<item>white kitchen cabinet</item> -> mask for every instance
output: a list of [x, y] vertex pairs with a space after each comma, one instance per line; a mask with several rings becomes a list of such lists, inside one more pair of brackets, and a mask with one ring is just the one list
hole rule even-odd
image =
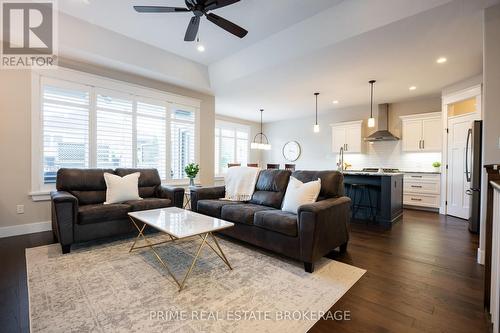
[[405, 173], [404, 177], [403, 204], [406, 206], [410, 206], [436, 210], [440, 208], [440, 174], [434, 173], [420, 173], [416, 172], [414, 173]]
[[442, 141], [443, 129], [442, 127], [441, 112], [431, 113], [404, 116], [400, 117], [402, 121], [402, 150], [408, 152], [438, 152], [442, 150]]
[[345, 153], [361, 153], [363, 146], [363, 136], [362, 125], [363, 121], [361, 120], [359, 121], [347, 122], [331, 124], [332, 130], [332, 149], [334, 153], [340, 152], [340, 148], [343, 148]]

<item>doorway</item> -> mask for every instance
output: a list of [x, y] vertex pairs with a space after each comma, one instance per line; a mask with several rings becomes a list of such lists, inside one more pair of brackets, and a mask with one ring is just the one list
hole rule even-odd
[[470, 169], [470, 161], [466, 167], [467, 153], [470, 157], [470, 145], [467, 149], [468, 134], [475, 120], [481, 120], [481, 86], [479, 85], [449, 95], [443, 96], [443, 122], [446, 127], [446, 135], [443, 141], [443, 159], [446, 166], [443, 171], [442, 180], [442, 188], [444, 193], [442, 193], [442, 204], [441, 213], [467, 220], [471, 217], [471, 196], [467, 193], [470, 189], [470, 183], [467, 179], [466, 171]]
[[[470, 153], [470, 147], [467, 148], [468, 133], [474, 120], [481, 120], [474, 111], [473, 113], [454, 116], [448, 118], [448, 178], [447, 199], [448, 203], [447, 208], [447, 214], [456, 217], [464, 219], [468, 219], [470, 215], [470, 197], [467, 193], [470, 189], [470, 184], [467, 180], [466, 171], [471, 169], [470, 165], [471, 161], [466, 159], [466, 155]], [[466, 163], [470, 163], [467, 169]]]

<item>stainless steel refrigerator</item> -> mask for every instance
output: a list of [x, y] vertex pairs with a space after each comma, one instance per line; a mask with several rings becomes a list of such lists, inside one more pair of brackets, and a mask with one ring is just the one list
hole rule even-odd
[[466, 148], [466, 179], [470, 186], [470, 190], [467, 190], [467, 194], [471, 196], [469, 222], [469, 230], [474, 233], [479, 233], [481, 204], [480, 202], [481, 190], [482, 160], [482, 121], [478, 120], [473, 122], [472, 125], [468, 132]]

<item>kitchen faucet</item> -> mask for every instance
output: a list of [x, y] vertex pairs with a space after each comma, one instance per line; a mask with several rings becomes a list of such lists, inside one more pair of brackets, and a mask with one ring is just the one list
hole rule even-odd
[[340, 149], [339, 156], [340, 172], [343, 173], [344, 169], [344, 149], [342, 146]]

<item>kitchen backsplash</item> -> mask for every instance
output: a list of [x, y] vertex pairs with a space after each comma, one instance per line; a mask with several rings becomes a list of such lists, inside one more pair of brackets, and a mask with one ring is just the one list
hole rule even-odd
[[[377, 168], [397, 168], [403, 171], [435, 171], [435, 169], [432, 165], [432, 162], [441, 161], [442, 155], [440, 152], [428, 152], [424, 153], [416, 152], [401, 152], [401, 141], [386, 141], [384, 142], [376, 142], [366, 145], [365, 153], [361, 154], [350, 154], [346, 153], [343, 161], [353, 165], [349, 169], [357, 170], [368, 167]], [[338, 155], [336, 155], [337, 161], [338, 159]]]

